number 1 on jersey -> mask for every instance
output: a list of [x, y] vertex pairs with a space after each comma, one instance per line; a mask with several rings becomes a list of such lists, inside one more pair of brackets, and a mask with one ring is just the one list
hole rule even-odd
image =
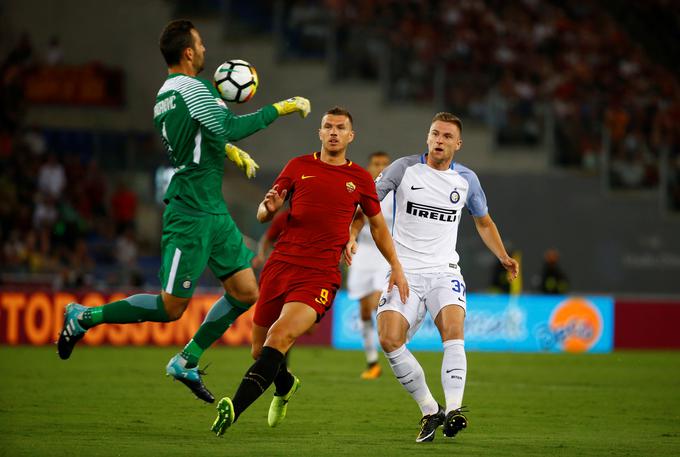
[[164, 141], [165, 145], [169, 152], [170, 153], [174, 152], [173, 151], [172, 147], [170, 145], [169, 139], [167, 135], [166, 124], [167, 123], [163, 122], [162, 127], [162, 137]]

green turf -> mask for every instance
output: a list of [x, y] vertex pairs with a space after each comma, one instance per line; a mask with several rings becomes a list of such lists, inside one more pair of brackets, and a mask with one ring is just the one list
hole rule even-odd
[[[377, 381], [361, 381], [362, 353], [297, 347], [292, 354], [292, 370], [302, 379], [302, 387], [290, 404], [286, 420], [275, 430], [267, 426], [267, 411], [272, 392], [265, 393], [220, 440], [208, 432], [214, 417], [214, 407], [194, 399], [185, 387], [164, 377], [164, 365], [177, 348], [77, 348], [69, 361], [60, 361], [52, 348], [0, 348], [3, 371], [0, 383], [0, 456], [239, 456], [410, 456], [450, 455], [471, 456], [587, 456], [591, 455], [680, 456], [680, 352], [625, 352], [606, 355], [549, 355], [470, 353], [465, 403], [469, 406], [470, 427], [453, 440], [446, 440], [439, 431], [434, 443], [414, 444], [420, 415], [416, 405], [388, 371]], [[207, 352], [204, 358], [213, 362], [205, 381], [217, 396], [232, 395], [250, 361], [247, 349], [216, 348]], [[441, 353], [418, 353], [435, 397], [443, 401], [439, 378]]]

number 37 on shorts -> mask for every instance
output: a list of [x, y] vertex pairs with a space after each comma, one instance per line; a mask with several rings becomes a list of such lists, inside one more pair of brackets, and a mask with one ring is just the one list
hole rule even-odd
[[465, 308], [466, 300], [466, 286], [462, 278], [455, 278], [450, 280], [450, 285], [451, 291], [455, 297], [455, 301], [454, 302], [452, 296], [452, 303], [457, 304]]
[[464, 299], [466, 295], [466, 288], [465, 283], [461, 280], [457, 279], [453, 279], [451, 280], [452, 286], [452, 291], [461, 295]]

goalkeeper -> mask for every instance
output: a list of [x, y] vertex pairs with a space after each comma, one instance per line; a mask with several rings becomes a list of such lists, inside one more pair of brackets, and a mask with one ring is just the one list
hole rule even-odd
[[181, 353], [172, 358], [165, 369], [167, 373], [187, 385], [198, 398], [211, 403], [215, 398], [204, 386], [197, 364], [202, 353], [225, 332], [233, 321], [255, 303], [258, 297], [257, 281], [250, 265], [253, 254], [245, 245], [241, 234], [229, 214], [221, 192], [225, 155], [240, 168], [249, 179], [255, 176], [258, 165], [247, 153], [230, 144], [265, 128], [279, 116], [297, 112], [304, 118], [310, 111], [309, 101], [299, 96], [264, 107], [252, 114], [236, 116], [226, 106], [213, 86], [195, 76], [203, 70], [205, 49], [198, 31], [189, 20], [175, 20], [166, 26], [160, 37], [160, 49], [168, 65], [168, 76], [158, 93], [154, 110], [154, 123], [163, 140], [175, 172], [166, 193], [161, 244], [162, 263], [159, 274], [162, 287], [160, 294], [139, 294], [98, 307], [88, 308], [76, 303], [69, 304], [65, 311], [64, 325], [58, 340], [59, 358], [68, 359], [74, 347], [88, 329], [103, 323], [170, 322], [181, 317], [188, 304], [198, 280], [207, 265], [224, 286], [225, 294], [212, 306], [200, 328]]

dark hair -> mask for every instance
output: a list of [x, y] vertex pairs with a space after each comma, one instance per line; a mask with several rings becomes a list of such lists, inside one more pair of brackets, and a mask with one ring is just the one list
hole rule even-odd
[[349, 119], [351, 127], [352, 125], [353, 127], [353, 119], [351, 113], [346, 109], [342, 107], [338, 106], [335, 106], [330, 109], [326, 111], [324, 115], [340, 115], [345, 116]]
[[390, 159], [390, 154], [384, 151], [375, 151], [368, 156], [369, 162], [375, 157], [385, 157], [389, 159]]
[[178, 65], [180, 62], [182, 54], [186, 48], [194, 48], [194, 39], [191, 30], [196, 29], [190, 20], [174, 20], [166, 25], [161, 34], [159, 41], [160, 50], [168, 66]]
[[462, 134], [462, 121], [456, 116], [450, 113], [446, 112], [438, 112], [433, 118], [431, 123], [438, 121], [446, 122], [454, 124], [458, 127], [460, 134]]

